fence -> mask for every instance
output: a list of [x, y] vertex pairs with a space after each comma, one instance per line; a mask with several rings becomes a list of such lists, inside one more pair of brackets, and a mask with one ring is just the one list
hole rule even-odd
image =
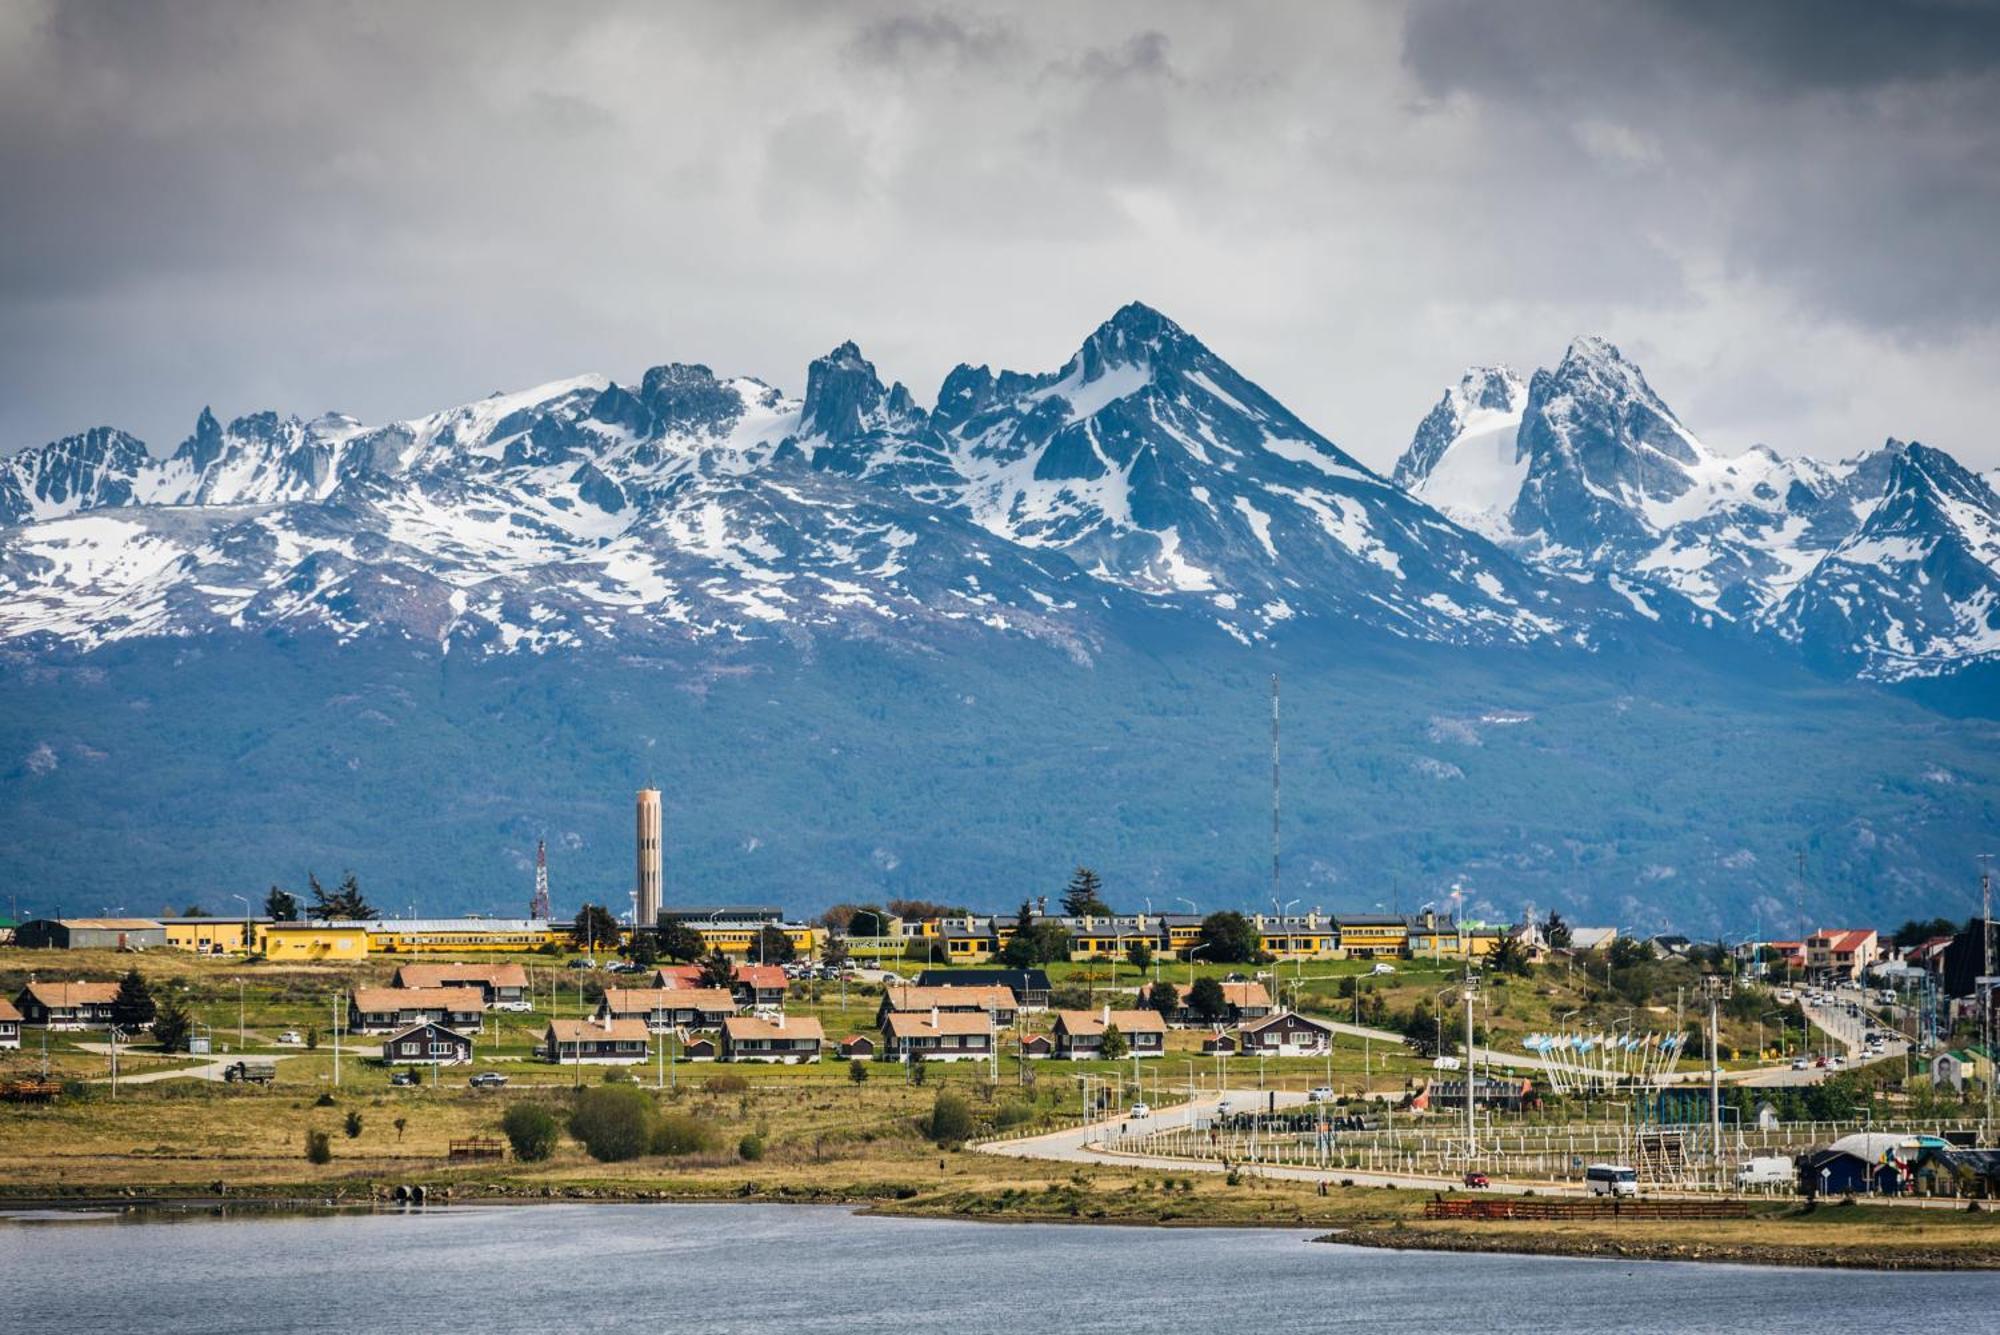
[[1631, 1219], [1635, 1220], [1748, 1218], [1748, 1202], [1731, 1200], [1558, 1200], [1453, 1198], [1426, 1202], [1423, 1216], [1428, 1219], [1514, 1220]]

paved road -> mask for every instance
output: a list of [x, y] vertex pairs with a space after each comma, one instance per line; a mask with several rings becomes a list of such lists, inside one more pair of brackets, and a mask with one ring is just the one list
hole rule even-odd
[[[1765, 1084], [1770, 1083], [1809, 1083], [1826, 1078], [1826, 1071], [1792, 1072], [1783, 1064], [1762, 1067], [1723, 1071], [1723, 1083]], [[1477, 1047], [1473, 1049], [1475, 1063], [1479, 1065], [1533, 1071], [1546, 1071], [1553, 1065], [1552, 1061], [1537, 1054]], [[1364, 1037], [1400, 1049], [1405, 1043], [1400, 1034], [1346, 1022], [1325, 1021], [1323, 1017], [1314, 1017], [1331, 1024], [1336, 1034], [1359, 1038]], [[1697, 1062], [1696, 1067], [1663, 1074], [1660, 1078], [1666, 1083], [1705, 1083], [1708, 1077], [1705, 1065]], [[1775, 1075], [1804, 1075], [1806, 1079], [1798, 1081], [1768, 1081], [1761, 1078]], [[1439, 1072], [1445, 1078], [1453, 1078], [1454, 1072]]]

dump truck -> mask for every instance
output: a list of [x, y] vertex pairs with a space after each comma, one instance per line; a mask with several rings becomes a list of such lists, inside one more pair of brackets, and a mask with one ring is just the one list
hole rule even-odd
[[240, 1060], [226, 1066], [223, 1071], [223, 1079], [228, 1083], [247, 1082], [267, 1085], [274, 1081], [277, 1073], [276, 1061], [262, 1061]]

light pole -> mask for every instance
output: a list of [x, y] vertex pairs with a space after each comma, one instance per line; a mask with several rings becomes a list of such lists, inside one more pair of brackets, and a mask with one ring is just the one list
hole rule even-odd
[[1474, 1003], [1479, 991], [1479, 975], [1468, 969], [1463, 986], [1463, 994], [1466, 1010], [1466, 1093], [1465, 1102], [1467, 1161], [1469, 1168], [1476, 1153], [1476, 1136], [1473, 1066], [1473, 1015]]
[[1189, 973], [1189, 987], [1191, 995], [1195, 982], [1195, 972], [1194, 957], [1202, 951], [1208, 949], [1211, 943], [1201, 943], [1190, 948], [1188, 953]]
[[245, 953], [249, 953], [252, 934], [252, 908], [250, 900], [245, 896], [238, 894], [233, 894], [229, 897], [235, 898], [245, 906], [243, 945]]
[[333, 1075], [333, 1085], [338, 1088], [340, 1082], [340, 1026], [339, 1005], [341, 998], [340, 993], [334, 993], [332, 1000], [332, 1031], [334, 1058]]

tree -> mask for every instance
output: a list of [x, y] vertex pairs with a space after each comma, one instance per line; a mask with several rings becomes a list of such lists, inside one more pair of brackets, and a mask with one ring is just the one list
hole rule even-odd
[[1243, 914], [1232, 910], [1210, 914], [1202, 922], [1200, 933], [1202, 956], [1212, 963], [1245, 963], [1255, 961], [1261, 953], [1259, 938], [1255, 929]]
[[571, 937], [576, 948], [594, 953], [599, 950], [608, 950], [616, 947], [620, 939], [619, 925], [609, 909], [601, 905], [586, 903], [579, 908], [571, 927]]
[[716, 988], [733, 988], [736, 970], [734, 962], [722, 950], [718, 949], [701, 958], [699, 980], [703, 987]]
[[828, 968], [843, 968], [849, 963], [850, 954], [844, 937], [829, 935], [821, 956], [821, 963]]
[[656, 965], [659, 954], [656, 933], [634, 931], [627, 953], [630, 961], [641, 969], [651, 969]]
[[1211, 1023], [1220, 1021], [1228, 1016], [1229, 1006], [1219, 982], [1211, 977], [1202, 977], [1195, 982], [1188, 996], [1189, 1009], [1198, 1017]]
[[962, 906], [951, 906], [936, 902], [913, 899], [896, 899], [889, 901], [887, 906], [890, 913], [907, 921], [928, 921], [949, 917], [964, 917], [970, 911]]
[[940, 1089], [935, 1096], [933, 1108], [926, 1129], [928, 1137], [939, 1145], [961, 1143], [970, 1137], [973, 1129], [973, 1121], [970, 1108], [963, 1096], [948, 1089]]
[[866, 1082], [869, 1074], [866, 1062], [858, 1058], [850, 1060], [848, 1076], [851, 1082], [858, 1085]]
[[183, 907], [179, 916], [190, 918], [210, 918], [216, 916], [204, 906], [196, 902]]
[[1126, 959], [1135, 969], [1143, 973], [1151, 965], [1153, 953], [1151, 948], [1144, 940], [1135, 940], [1126, 949]]
[[1937, 937], [1955, 936], [1960, 928], [1952, 920], [1940, 917], [1929, 921], [1909, 920], [1896, 930], [1891, 939], [1893, 945], [1904, 948], [1914, 946]]
[[1487, 965], [1493, 972], [1526, 976], [1530, 970], [1527, 950], [1519, 938], [1509, 932], [1503, 932], [1486, 958]]
[[277, 922], [294, 922], [299, 920], [301, 909], [299, 898], [273, 884], [264, 902], [264, 915]]
[[338, 888], [329, 895], [313, 873], [309, 872], [308, 881], [313, 901], [312, 918], [321, 921], [370, 919], [378, 916], [376, 909], [368, 903], [360, 890], [357, 877], [351, 872], [346, 873]]
[[647, 1152], [651, 1145], [654, 1127], [653, 1108], [649, 1097], [633, 1085], [598, 1085], [582, 1092], [570, 1117], [569, 1131], [599, 1162], [618, 1162], [637, 1157]]
[[1650, 943], [1633, 938], [1621, 936], [1612, 942], [1608, 957], [1613, 969], [1624, 969], [1654, 959], [1654, 950]]
[[1160, 981], [1151, 985], [1147, 999], [1149, 1007], [1163, 1017], [1172, 1017], [1179, 1008], [1180, 998], [1177, 990], [1171, 982]]
[[816, 922], [831, 932], [846, 932], [859, 909], [857, 905], [843, 902], [831, 906], [820, 915]]
[[1102, 883], [1095, 870], [1078, 865], [1066, 886], [1060, 901], [1064, 912], [1071, 917], [1090, 916], [1111, 916], [1113, 912], [1101, 897]]
[[1016, 931], [1000, 955], [1001, 962], [1010, 968], [1029, 968], [1053, 962], [1065, 961], [1069, 958], [1071, 941], [1068, 931], [1059, 921], [1044, 919]]
[[766, 964], [780, 964], [791, 962], [796, 956], [796, 948], [788, 935], [775, 925], [767, 923], [760, 929], [757, 940], [753, 943], [750, 958]]
[[545, 1107], [530, 1103], [516, 1103], [508, 1108], [501, 1125], [518, 1160], [532, 1162], [546, 1160], [553, 1152], [559, 1137], [559, 1126], [554, 1116]]
[[655, 938], [658, 954], [668, 960], [685, 963], [696, 961], [707, 947], [699, 932], [682, 920], [661, 916]]
[[134, 968], [127, 973], [121, 981], [111, 1009], [112, 1024], [119, 1030], [129, 1033], [148, 1027], [155, 1018], [157, 1008], [144, 977]]
[[193, 1017], [177, 993], [169, 992], [164, 1002], [160, 1003], [152, 1020], [152, 1034], [164, 1051], [172, 1052], [185, 1050], [194, 1024]]
[[1544, 938], [1551, 949], [1567, 949], [1572, 943], [1573, 938], [1571, 930], [1558, 913], [1552, 909], [1543, 927]]
[[888, 915], [882, 908], [872, 905], [863, 905], [853, 911], [846, 929], [848, 936], [860, 938], [878, 938], [888, 935]]
[[1130, 1047], [1115, 1023], [1106, 1025], [1100, 1044], [1099, 1055], [1106, 1060], [1117, 1060], [1127, 1055]]

